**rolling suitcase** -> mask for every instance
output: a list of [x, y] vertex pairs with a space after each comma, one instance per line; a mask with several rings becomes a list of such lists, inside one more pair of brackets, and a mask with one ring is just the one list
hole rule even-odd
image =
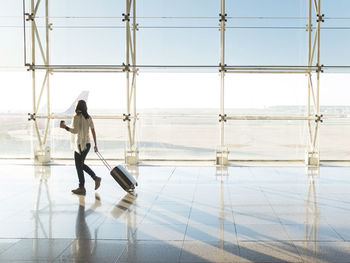
[[124, 190], [128, 192], [133, 192], [135, 188], [138, 184], [134, 177], [121, 165], [116, 166], [112, 170], [112, 168], [99, 152], [96, 152], [96, 153], [100, 159], [104, 164], [108, 170], [109, 170], [111, 175]]

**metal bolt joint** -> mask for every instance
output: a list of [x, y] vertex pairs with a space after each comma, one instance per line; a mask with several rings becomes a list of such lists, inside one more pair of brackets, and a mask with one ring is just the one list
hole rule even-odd
[[33, 64], [26, 63], [25, 66], [28, 67], [27, 71], [34, 71], [35, 69], [35, 65]]
[[130, 72], [131, 71], [130, 68], [130, 64], [127, 64], [127, 65], [124, 63], [122, 64], [124, 68], [123, 71], [124, 72]]
[[123, 22], [126, 21], [130, 21], [130, 14], [126, 14], [124, 13], [122, 14], [123, 18], [122, 20]]
[[222, 65], [220, 62], [219, 67], [220, 67], [219, 72], [227, 72], [226, 68], [227, 66], [227, 64]]
[[316, 72], [320, 72], [323, 73], [324, 72], [323, 68], [324, 66], [322, 63], [321, 65], [317, 64], [316, 67], [317, 67]]
[[324, 22], [325, 21], [324, 18], [324, 14], [319, 15], [321, 14], [317, 14], [317, 22]]
[[323, 119], [322, 121], [323, 115], [322, 114], [320, 115], [315, 114], [317, 115], [315, 115], [316, 119], [315, 121], [316, 123], [319, 122], [323, 123]]
[[224, 14], [219, 14], [220, 20], [219, 18], [219, 22], [223, 22], [221, 21], [227, 22], [227, 18], [226, 20], [227, 14], [226, 13]]
[[227, 114], [221, 115], [223, 114], [219, 114], [219, 122], [223, 122], [222, 121], [226, 122], [227, 120]]
[[123, 114], [123, 121], [131, 121], [130, 115], [131, 116], [130, 114], [129, 114]]
[[28, 120], [28, 121], [32, 121], [31, 120], [35, 121], [36, 119], [36, 113], [28, 113], [28, 117], [29, 115]]
[[35, 16], [34, 15], [33, 13], [26, 13], [24, 14], [26, 17], [26, 19], [24, 20], [29, 21], [34, 21]]

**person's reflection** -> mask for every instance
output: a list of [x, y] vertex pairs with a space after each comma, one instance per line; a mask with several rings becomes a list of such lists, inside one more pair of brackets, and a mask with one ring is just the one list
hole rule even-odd
[[75, 230], [76, 234], [76, 238], [72, 244], [72, 255], [73, 261], [80, 262], [89, 262], [92, 258], [95, 253], [97, 245], [97, 232], [95, 232], [95, 237], [93, 242], [90, 231], [86, 221], [86, 218], [90, 215], [94, 213], [97, 207], [101, 206], [100, 196], [96, 193], [95, 196], [95, 201], [93, 205], [87, 210], [85, 210], [85, 196], [81, 195], [78, 196], [79, 200], [79, 205], [77, 217], [76, 222], [76, 228]]

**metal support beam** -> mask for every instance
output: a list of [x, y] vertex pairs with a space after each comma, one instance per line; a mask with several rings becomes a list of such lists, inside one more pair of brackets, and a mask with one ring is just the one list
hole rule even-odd
[[[124, 115], [129, 117], [124, 119], [127, 125], [128, 137], [128, 144], [125, 150], [125, 163], [130, 164], [138, 164], [138, 150], [135, 143], [136, 135], [136, 123], [137, 119], [136, 104], [136, 77], [137, 73], [136, 62], [136, 32], [137, 28], [136, 19], [136, 0], [126, 0], [126, 11], [123, 15], [122, 21], [125, 22], [126, 34], [126, 61], [124, 65], [124, 71], [126, 75], [126, 94], [127, 104], [126, 113]], [[130, 24], [130, 17], [132, 17], [132, 27]], [[132, 10], [132, 16], [130, 15]]]
[[[48, 67], [50, 64], [50, 54], [49, 33], [51, 26], [49, 22], [49, 0], [45, 0], [44, 6], [45, 20], [45, 37], [44, 35], [45, 46], [43, 46], [40, 34], [38, 32], [35, 20], [39, 9], [42, 4], [41, 0], [31, 0], [30, 13], [23, 13], [28, 18], [25, 20], [31, 22], [31, 64], [27, 64], [28, 70], [32, 71], [33, 113], [30, 114], [31, 118], [28, 119], [34, 121], [34, 128], [38, 143], [34, 153], [35, 160], [42, 162], [50, 162], [50, 149], [47, 145], [47, 139], [49, 131], [50, 118], [46, 118], [45, 129], [42, 134], [39, 129], [36, 116], [40, 107], [42, 96], [45, 89], [47, 94], [46, 105], [47, 116], [50, 116], [50, 81], [49, 83], [50, 75], [50, 71]], [[46, 73], [41, 85], [39, 97], [37, 99], [37, 85], [36, 62], [36, 45], [39, 46], [41, 56], [46, 68]]]
[[[220, 116], [222, 117], [226, 116], [225, 113], [225, 96], [224, 98], [225, 90], [225, 74], [226, 70], [225, 59], [225, 34], [226, 18], [227, 14], [225, 12], [225, 0], [221, 0], [221, 5], [219, 17], [220, 27], [220, 62], [219, 66], [220, 78]], [[220, 144], [216, 152], [216, 164], [224, 165], [228, 165], [228, 150], [225, 144], [225, 121], [220, 121]]]
[[[320, 45], [321, 23], [324, 22], [324, 16], [321, 12], [321, 0], [308, 0], [308, 14], [309, 16], [307, 28], [308, 34], [308, 67], [312, 68], [316, 67], [316, 72], [309, 72], [307, 75], [308, 82], [307, 101], [307, 115], [310, 119], [314, 114], [317, 118], [314, 124], [311, 120], [307, 120], [308, 137], [305, 163], [309, 166], [319, 166], [320, 155], [319, 150], [319, 126], [322, 121], [322, 116], [320, 113], [320, 101], [319, 97], [320, 85], [320, 75], [323, 70], [323, 66], [320, 61]], [[312, 20], [313, 8], [316, 13], [316, 30], [313, 37], [312, 34]], [[316, 59], [315, 56], [315, 51], [316, 53]]]

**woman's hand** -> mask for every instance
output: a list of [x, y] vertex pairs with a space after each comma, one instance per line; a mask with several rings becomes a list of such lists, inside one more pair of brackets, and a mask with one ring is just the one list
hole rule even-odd
[[61, 128], [65, 129], [66, 127], [65, 121], [61, 121], [60, 124], [60, 128]]
[[94, 147], [94, 151], [97, 152], [98, 152], [98, 149], [96, 145]]

